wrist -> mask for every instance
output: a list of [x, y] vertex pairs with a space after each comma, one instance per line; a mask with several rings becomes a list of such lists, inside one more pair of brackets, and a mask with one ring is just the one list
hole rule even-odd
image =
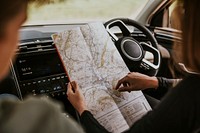
[[152, 88], [158, 89], [157, 88], [159, 87], [159, 83], [157, 77], [151, 77]]
[[84, 111], [88, 110], [86, 106], [82, 106], [77, 109], [77, 110], [80, 116], [81, 116]]

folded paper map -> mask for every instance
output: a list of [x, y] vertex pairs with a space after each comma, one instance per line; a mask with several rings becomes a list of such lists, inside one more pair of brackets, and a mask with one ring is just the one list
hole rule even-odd
[[90, 23], [76, 28], [52, 35], [55, 44], [59, 54], [62, 60], [66, 70], [71, 80], [77, 81], [85, 97], [88, 108], [94, 116], [108, 131], [117, 133], [122, 132], [128, 129], [131, 125], [145, 114], [151, 109], [142, 92], [140, 91], [130, 92], [132, 93], [125, 92], [121, 93], [113, 89], [118, 81], [120, 79], [129, 73], [128, 69], [115, 46], [110, 37], [106, 31], [102, 23], [96, 22], [98, 23]]

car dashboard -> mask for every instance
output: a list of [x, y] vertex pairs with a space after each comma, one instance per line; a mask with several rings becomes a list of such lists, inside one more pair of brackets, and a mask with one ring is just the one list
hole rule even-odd
[[[38, 96], [43, 95], [47, 97], [50, 97], [62, 103], [64, 106], [65, 111], [69, 113], [73, 118], [79, 121], [79, 117], [73, 107], [67, 99], [66, 93], [67, 89], [67, 85], [69, 82], [69, 78], [66, 74], [66, 71], [62, 64], [62, 62], [59, 56], [51, 38], [51, 35], [55, 33], [60, 32], [64, 30], [71, 29], [85, 24], [70, 24], [68, 25], [50, 25], [28, 26], [23, 27], [20, 31], [20, 42], [18, 47], [16, 51], [16, 57], [14, 61], [11, 61], [10, 73], [7, 78], [3, 79], [5, 80], [0, 83], [0, 94], [5, 93], [16, 95], [19, 99], [23, 100], [28, 96]], [[146, 41], [145, 35], [140, 32], [140, 31], [135, 30], [132, 35], [136, 39]]]

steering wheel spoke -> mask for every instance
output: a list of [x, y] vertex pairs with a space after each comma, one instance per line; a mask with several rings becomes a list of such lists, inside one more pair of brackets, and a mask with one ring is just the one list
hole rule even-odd
[[142, 70], [150, 71], [151, 69], [156, 70], [160, 67], [152, 63], [144, 58], [141, 63], [140, 66], [140, 68], [144, 69]]
[[116, 20], [112, 22], [107, 25], [106, 28], [107, 31], [114, 40], [114, 41], [118, 41], [119, 39], [111, 30], [112, 27], [117, 26], [121, 31], [124, 37], [125, 36], [130, 36], [131, 33], [129, 29], [123, 21], [119, 20]]
[[151, 45], [148, 44], [144, 42], [140, 42], [140, 44], [143, 48], [143, 50], [147, 51], [153, 54], [154, 58], [154, 62], [152, 63], [144, 58], [143, 59], [142, 61], [147, 64], [151, 67], [156, 70], [160, 67], [160, 61], [161, 59], [159, 50], [158, 50]]

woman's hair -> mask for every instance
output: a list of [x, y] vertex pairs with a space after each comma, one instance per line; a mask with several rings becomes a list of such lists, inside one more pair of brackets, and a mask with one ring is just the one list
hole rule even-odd
[[26, 7], [29, 4], [27, 3], [33, 2], [37, 4], [35, 5], [40, 5], [48, 3], [51, 3], [55, 1], [63, 1], [61, 0], [1, 0], [0, 3], [0, 36], [1, 38], [4, 34], [4, 29], [7, 23], [21, 11], [24, 6]]
[[0, 3], [0, 36], [1, 38], [4, 34], [5, 27], [8, 22], [9, 21], [19, 13], [23, 7], [27, 5], [30, 0], [1, 0]]
[[183, 5], [183, 11], [182, 15], [179, 15], [177, 19], [177, 23], [181, 23], [181, 27], [182, 33], [181, 38], [182, 36], [182, 42], [180, 43], [175, 43], [174, 46], [174, 59], [176, 63], [182, 62], [189, 70], [193, 71], [200, 72], [200, 16], [199, 12], [200, 8], [200, 0], [178, 0], [179, 3], [180, 1]]
[[182, 21], [182, 45], [181, 50], [183, 63], [189, 68], [198, 72], [200, 72], [200, 12], [199, 14], [200, 6], [200, 0], [184, 0], [184, 13]]

